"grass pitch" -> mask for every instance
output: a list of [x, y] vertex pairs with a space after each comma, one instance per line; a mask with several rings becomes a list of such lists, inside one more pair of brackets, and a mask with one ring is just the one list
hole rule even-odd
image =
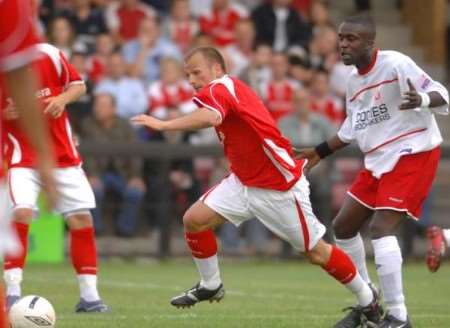
[[[36, 294], [48, 298], [54, 306], [57, 314], [57, 328], [96, 328], [199, 327], [265, 327], [269, 328], [286, 327], [297, 327], [318, 328], [331, 327], [343, 314], [340, 309], [355, 302], [351, 294], [332, 280], [318, 268], [310, 266], [304, 262], [250, 261], [223, 261], [221, 268], [227, 294], [223, 302], [210, 304], [203, 302], [188, 310], [177, 310], [168, 303], [171, 297], [192, 286], [198, 279], [193, 262], [187, 260], [178, 260], [160, 263], [116, 263], [108, 261], [100, 264], [99, 286], [102, 297], [113, 310], [112, 314], [74, 314], [73, 309], [78, 299], [78, 287], [70, 264], [60, 265], [29, 265], [25, 272], [23, 290], [24, 294]], [[433, 328], [450, 328], [450, 264], [445, 264], [437, 274], [430, 274], [422, 263], [405, 264], [404, 279], [407, 302], [414, 327]], [[373, 266], [371, 275], [375, 277]]]

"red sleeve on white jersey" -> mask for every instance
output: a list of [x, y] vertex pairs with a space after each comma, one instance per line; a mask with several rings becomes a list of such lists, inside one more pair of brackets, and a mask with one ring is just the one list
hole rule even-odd
[[2, 0], [0, 3], [0, 71], [9, 71], [23, 66], [31, 62], [36, 56], [37, 52], [34, 46], [38, 39], [33, 28], [33, 22], [31, 13], [30, 2], [21, 0]]
[[215, 84], [212, 84], [204, 88], [197, 94], [193, 98], [194, 103], [200, 108], [206, 108], [215, 112], [219, 114], [221, 118], [221, 121], [223, 121], [231, 109], [233, 105], [232, 101], [232, 97], [224, 85], [219, 83]]
[[75, 84], [84, 83], [78, 72], [76, 70], [67, 60], [62, 52], [60, 51], [59, 53], [62, 66], [61, 76], [60, 74], [61, 83], [66, 86], [73, 84]]

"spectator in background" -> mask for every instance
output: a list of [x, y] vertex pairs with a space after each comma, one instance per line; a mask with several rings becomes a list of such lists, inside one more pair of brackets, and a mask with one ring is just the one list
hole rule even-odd
[[96, 39], [96, 45], [94, 54], [92, 54], [89, 60], [88, 66], [89, 76], [94, 83], [98, 83], [102, 79], [106, 73], [106, 68], [108, 59], [113, 52], [115, 47], [112, 37], [108, 34], [99, 34]]
[[87, 58], [87, 54], [82, 52], [73, 52], [71, 57], [70, 62], [75, 69], [79, 74], [83, 81], [86, 87], [86, 93], [79, 98], [75, 101], [71, 103], [66, 106], [66, 110], [68, 113], [71, 125], [76, 135], [79, 135], [81, 130], [81, 124], [84, 118], [92, 113], [93, 87], [93, 82], [89, 78], [87, 67], [88, 60]]
[[211, 36], [203, 33], [201, 32], [199, 32], [194, 38], [192, 43], [190, 47], [190, 49], [193, 49], [197, 47], [206, 46], [213, 46], [213, 40]]
[[231, 54], [230, 59], [232, 63], [233, 70], [229, 70], [230, 74], [234, 76], [239, 76], [248, 66], [250, 62], [254, 44], [255, 36], [255, 32], [253, 22], [249, 19], [241, 19], [236, 23], [235, 28], [235, 43], [230, 45], [226, 49], [227, 53]]
[[[92, 212], [94, 220], [94, 225], [97, 233], [103, 233], [102, 208], [106, 193], [112, 192], [121, 198], [119, 213], [116, 222], [116, 230], [119, 235], [128, 237], [134, 234], [137, 226], [138, 212], [146, 187], [142, 177], [142, 159], [138, 156], [133, 158], [97, 156], [86, 156], [84, 166], [95, 195], [97, 206]], [[96, 94], [94, 100], [93, 117], [87, 117], [82, 126], [82, 138], [86, 141], [92, 140], [110, 144], [116, 142], [124, 143], [136, 141], [135, 133], [128, 121], [117, 116], [114, 97], [109, 94]]]
[[[311, 94], [307, 88], [303, 88], [295, 92], [293, 104], [295, 110], [290, 114], [285, 116], [278, 121], [278, 126], [283, 135], [290, 140], [292, 144], [298, 147], [306, 147], [311, 145], [315, 145], [325, 138], [329, 138], [335, 134], [336, 129], [330, 121], [325, 117], [312, 111]], [[320, 167], [317, 167], [317, 171], [313, 170], [308, 173], [308, 177], [311, 187], [311, 198], [314, 210], [317, 215], [328, 228], [330, 226], [332, 215], [329, 204], [331, 200], [331, 188], [332, 184], [328, 162], [323, 162]], [[287, 243], [283, 247], [285, 252], [289, 252], [290, 248]], [[330, 235], [327, 239], [332, 240]], [[285, 256], [289, 254], [284, 253]]]
[[210, 10], [212, 6], [212, 0], [196, 0], [194, 1], [190, 0], [190, 11], [193, 16], [193, 17], [198, 18], [202, 15], [201, 14], [208, 10]]
[[329, 26], [333, 26], [333, 24], [330, 18], [328, 7], [325, 1], [321, 0], [316, 0], [311, 2], [309, 17], [309, 21], [312, 26], [313, 30], [313, 35], [316, 31], [316, 30], [322, 28], [320, 27]]
[[342, 100], [335, 96], [330, 92], [329, 81], [329, 75], [327, 71], [322, 69], [318, 69], [315, 73], [313, 77], [311, 85], [312, 103], [311, 108], [312, 106], [313, 111], [326, 117], [337, 127], [342, 123], [345, 118], [345, 114], [343, 106]]
[[73, 9], [64, 11], [63, 15], [69, 19], [73, 25], [77, 41], [84, 44], [90, 53], [94, 52], [95, 44], [95, 39], [97, 35], [108, 32], [103, 15], [101, 10], [91, 7], [91, 0], [73, 0]]
[[181, 64], [177, 59], [167, 57], [162, 59], [160, 63], [161, 69], [161, 79], [153, 83], [149, 86], [148, 93], [150, 106], [149, 107], [149, 114], [160, 119], [168, 119], [170, 111], [174, 111], [181, 115], [189, 113], [196, 109], [196, 105], [192, 102], [193, 90], [189, 83], [183, 78], [183, 70]]
[[159, 62], [162, 57], [172, 57], [180, 60], [182, 59], [182, 55], [176, 45], [167, 38], [160, 36], [160, 31], [159, 20], [156, 16], [152, 18], [146, 18], [141, 21], [137, 38], [126, 43], [123, 47], [122, 52], [125, 59], [129, 66], [129, 71], [131, 76], [143, 79], [144, 83], [148, 85], [159, 78], [160, 74], [160, 69]]
[[267, 108], [271, 113], [273, 118], [277, 121], [284, 116], [292, 112], [293, 108], [293, 100], [295, 92], [300, 88], [300, 84], [288, 77], [288, 71], [289, 67], [287, 55], [284, 53], [276, 53], [272, 57], [271, 66], [272, 75], [270, 80], [262, 85], [262, 92], [261, 96]]
[[210, 35], [213, 39], [215, 45], [218, 46], [223, 47], [228, 45], [234, 43], [235, 39], [234, 32], [236, 23], [241, 19], [249, 17], [246, 8], [234, 2], [230, 3], [230, 0], [213, 0], [211, 8], [203, 12], [199, 18], [200, 30], [204, 33]]
[[195, 36], [199, 31], [199, 23], [191, 16], [189, 4], [190, 0], [173, 0], [170, 7], [170, 14], [166, 20], [164, 26], [164, 36], [173, 41], [184, 54], [190, 47]]
[[292, 78], [298, 82], [304, 87], [309, 87], [311, 83], [314, 73], [309, 60], [308, 56], [301, 57], [297, 55], [290, 55], [289, 58], [289, 74]]
[[106, 10], [106, 21], [108, 28], [112, 35], [116, 43], [121, 44], [136, 38], [142, 21], [147, 18], [154, 18], [158, 15], [153, 8], [139, 0], [118, 0], [110, 3]]
[[248, 67], [240, 74], [239, 78], [249, 85], [253, 89], [260, 95], [262, 94], [262, 87], [270, 80], [271, 76], [271, 71], [270, 64], [272, 60], [272, 49], [270, 45], [264, 44], [257, 44], [251, 56], [251, 59]]
[[252, 18], [255, 24], [256, 36], [256, 42], [263, 42], [272, 45], [273, 49], [278, 52], [287, 50], [290, 46], [299, 46], [303, 48], [307, 48], [311, 35], [311, 29], [308, 24], [290, 4], [292, 0], [274, 0], [270, 3], [263, 4], [255, 9], [252, 14]]
[[143, 83], [138, 79], [130, 77], [126, 75], [126, 64], [120, 52], [115, 52], [108, 58], [107, 73], [106, 77], [99, 82], [95, 90], [95, 94], [103, 94], [105, 93], [113, 95], [116, 101], [117, 115], [122, 118], [127, 119], [138, 114], [146, 113], [148, 106], [148, 100]]
[[296, 10], [303, 18], [308, 19], [310, 14], [312, 3], [316, 0], [292, 0], [292, 5]]
[[330, 121], [324, 116], [313, 111], [312, 108], [311, 94], [308, 88], [303, 88], [295, 92], [293, 100], [293, 112], [285, 116], [278, 121], [278, 126], [282, 132], [283, 135], [290, 140], [293, 145], [305, 147], [306, 146], [314, 145], [323, 140], [323, 137], [328, 138], [332, 136], [336, 131], [336, 129]]
[[339, 61], [338, 49], [337, 48], [338, 36], [336, 31], [333, 27], [329, 26], [323, 26], [316, 29], [313, 39], [310, 44], [310, 59], [314, 67], [322, 67], [330, 71], [334, 65]]
[[336, 58], [336, 62], [332, 66], [330, 69], [329, 80], [329, 87], [331, 92], [335, 95], [341, 99], [345, 100], [345, 96], [347, 84], [351, 71], [353, 67], [349, 65], [345, 65], [340, 59], [341, 58]]
[[75, 39], [75, 32], [71, 23], [66, 17], [60, 16], [52, 19], [49, 25], [48, 34], [49, 43], [61, 50], [66, 58], [70, 58], [72, 53], [73, 48]]

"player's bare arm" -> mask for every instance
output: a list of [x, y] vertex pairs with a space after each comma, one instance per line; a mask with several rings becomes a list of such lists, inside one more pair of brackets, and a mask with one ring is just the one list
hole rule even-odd
[[33, 75], [29, 67], [25, 66], [9, 72], [4, 75], [12, 98], [17, 106], [19, 114], [19, 120], [24, 130], [27, 134], [38, 156], [38, 169], [43, 186], [46, 193], [48, 204], [52, 207], [56, 203], [57, 193], [52, 174], [54, 166], [54, 161], [51, 155], [50, 147], [48, 141], [49, 139], [45, 123], [41, 116], [41, 112], [38, 107], [34, 93], [36, 83]]
[[320, 144], [315, 147], [307, 148], [300, 148], [302, 149], [293, 148], [294, 153], [296, 154], [296, 158], [301, 159], [306, 159], [309, 161], [305, 167], [306, 171], [310, 169], [317, 165], [320, 161], [322, 159], [330, 155], [336, 151], [350, 144], [344, 142], [336, 135]]
[[193, 130], [202, 129], [219, 125], [221, 122], [221, 118], [219, 114], [213, 111], [203, 108], [201, 108], [189, 114], [172, 120], [164, 121], [148, 115], [142, 114], [131, 118], [130, 120], [132, 124], [140, 126], [145, 126], [158, 131], [189, 130]]
[[62, 114], [64, 110], [66, 105], [77, 100], [86, 93], [86, 87], [84, 83], [75, 83], [77, 84], [72, 84], [68, 87], [66, 91], [55, 97], [50, 97], [45, 99], [44, 102], [46, 104], [46, 108], [44, 109], [44, 113], [50, 115], [55, 118], [58, 118]]
[[401, 96], [403, 101], [399, 108], [401, 110], [407, 110], [424, 107], [424, 108], [428, 107], [429, 108], [438, 107], [447, 104], [446, 100], [442, 96], [441, 94], [435, 91], [432, 91], [428, 93], [422, 93], [418, 92], [413, 84], [408, 77], [407, 83], [410, 89]]

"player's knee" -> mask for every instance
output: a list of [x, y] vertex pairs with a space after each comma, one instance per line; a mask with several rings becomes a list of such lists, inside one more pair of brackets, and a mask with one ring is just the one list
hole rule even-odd
[[193, 210], [192, 209], [188, 209], [185, 213], [183, 217], [183, 224], [186, 231], [194, 232], [203, 230], [203, 226], [199, 221], [197, 216]]
[[374, 239], [378, 239], [395, 233], [395, 231], [401, 222], [404, 215], [403, 213], [392, 211], [377, 211], [374, 217], [371, 221], [369, 226], [371, 238]]
[[378, 220], [372, 220], [369, 226], [370, 233], [371, 239], [378, 239], [383, 237], [389, 234], [390, 232], [389, 230], [382, 221]]
[[324, 255], [319, 252], [313, 250], [313, 251], [306, 252], [305, 255], [311, 264], [316, 265], [323, 265], [325, 261]]
[[67, 223], [70, 229], [79, 229], [88, 228], [93, 226], [93, 221], [92, 216], [88, 213], [90, 212], [84, 212], [82, 213], [77, 213], [67, 214], [66, 217]]
[[32, 220], [33, 216], [33, 210], [29, 208], [19, 208], [14, 211], [14, 221], [20, 223], [26, 224], [30, 224]]
[[322, 266], [326, 264], [329, 258], [331, 250], [330, 251], [331, 246], [322, 240], [317, 243], [315, 247], [309, 251], [305, 252], [305, 255], [308, 259], [310, 263], [316, 265], [320, 265]]
[[346, 221], [337, 217], [332, 223], [332, 225], [336, 239], [347, 239], [353, 237], [356, 233], [348, 225], [342, 223]]

